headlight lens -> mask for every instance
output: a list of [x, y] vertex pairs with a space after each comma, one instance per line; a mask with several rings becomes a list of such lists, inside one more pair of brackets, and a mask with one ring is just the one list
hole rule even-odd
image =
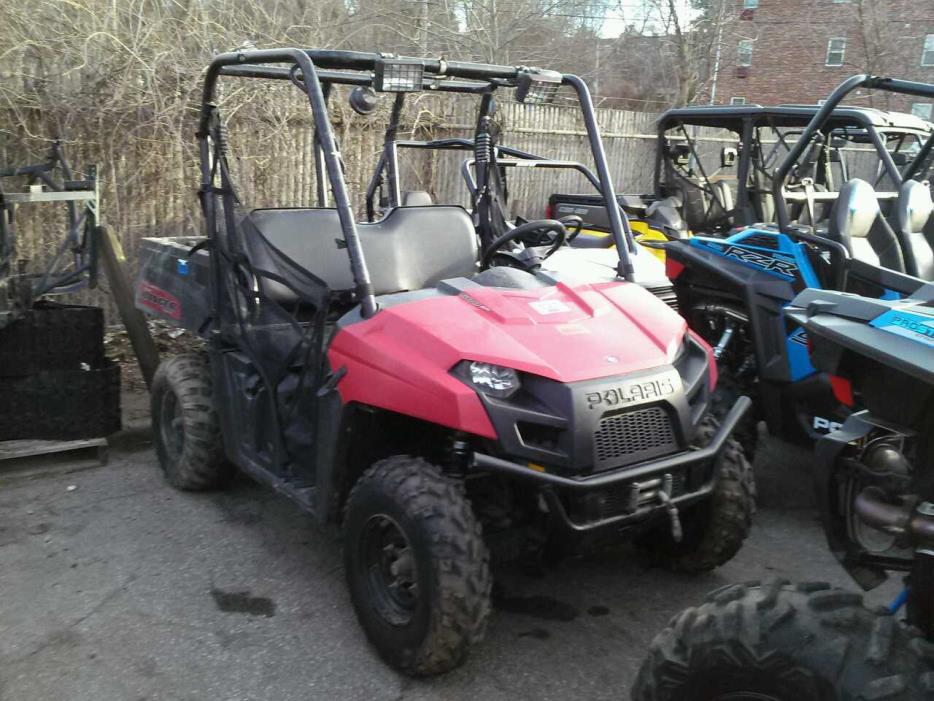
[[467, 361], [465, 371], [466, 379], [480, 392], [494, 397], [507, 398], [516, 392], [520, 386], [520, 380], [517, 372], [513, 369], [478, 361]]

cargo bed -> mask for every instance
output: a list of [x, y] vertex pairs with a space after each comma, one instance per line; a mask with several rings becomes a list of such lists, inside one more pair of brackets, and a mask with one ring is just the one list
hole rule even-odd
[[194, 248], [205, 241], [205, 237], [185, 236], [186, 237], [143, 238], [140, 245], [139, 283], [136, 287], [135, 304], [139, 309], [152, 316], [170, 321], [174, 325], [201, 335], [206, 335], [210, 312], [210, 274], [209, 255], [206, 249], [200, 248], [191, 255]]

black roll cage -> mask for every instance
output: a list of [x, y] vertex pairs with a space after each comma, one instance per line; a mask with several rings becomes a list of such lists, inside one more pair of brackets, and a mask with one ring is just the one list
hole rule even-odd
[[[373, 221], [377, 215], [376, 194], [385, 185], [389, 186], [385, 207], [395, 207], [402, 203], [398, 180], [398, 149], [441, 150], [474, 152], [476, 145], [474, 140], [456, 137], [426, 141], [412, 140], [390, 140], [387, 133], [387, 139], [367, 188], [366, 195], [366, 211], [368, 220]], [[511, 157], [507, 159], [497, 158], [495, 168], [539, 168], [578, 171], [599, 193], [600, 185], [598, 177], [584, 164], [574, 161], [552, 159], [508, 146], [496, 144], [497, 155]], [[477, 165], [477, 157], [466, 157], [461, 164], [460, 171], [472, 201], [476, 202], [479, 189], [477, 179], [472, 171]]]
[[[223, 154], [226, 148], [214, 98], [220, 75], [290, 81], [306, 93], [313, 115], [315, 131], [314, 142], [317, 175], [327, 176], [333, 194], [363, 317], [371, 317], [378, 309], [349, 198], [337, 144], [328, 116], [327, 99], [332, 84], [375, 87], [375, 73], [388, 59], [420, 64], [423, 74], [422, 90], [476, 94], [481, 96], [481, 119], [491, 111], [492, 93], [497, 87], [516, 87], [520, 78], [531, 72], [528, 68], [424, 58], [399, 57], [367, 52], [283, 48], [279, 49], [236, 51], [215, 55], [205, 74], [198, 133], [202, 179], [201, 196], [208, 238], [212, 246], [218, 246], [216, 201], [212, 194], [224, 196], [224, 213], [228, 230], [233, 230], [232, 207], [235, 199], [230, 187]], [[573, 88], [578, 96], [602, 194], [607, 207], [611, 229], [619, 256], [618, 274], [626, 280], [633, 280], [634, 271], [629, 255], [632, 238], [623, 213], [608, 203], [615, 202], [615, 191], [588, 86], [579, 76], [561, 73], [561, 84]], [[213, 318], [217, 321], [222, 287], [219, 254], [213, 258]], [[396, 126], [405, 94], [396, 93], [393, 110]], [[318, 180], [319, 205], [327, 199], [321, 176]], [[223, 186], [218, 191], [214, 182], [219, 168]]]
[[[816, 134], [825, 130], [825, 126], [832, 117], [834, 111], [846, 96], [861, 87], [888, 92], [934, 98], [934, 85], [912, 81], [859, 74], [847, 79], [832, 91], [805, 128], [776, 171], [772, 183], [779, 229], [787, 232], [790, 227], [785, 180], [797, 161], [812, 142]], [[934, 146], [934, 134], [930, 135], [915, 158], [900, 172], [879, 133], [875, 128], [868, 128], [868, 133], [872, 143], [883, 162], [885, 169], [895, 182], [899, 183], [914, 177], [920, 164], [924, 162]]]
[[[376, 193], [386, 184], [388, 193], [385, 206], [390, 207], [400, 206], [401, 196], [398, 179], [398, 149], [462, 151], [474, 152], [475, 148], [475, 141], [471, 139], [456, 137], [425, 141], [415, 140], [396, 140], [390, 137], [387, 129], [387, 136], [375, 170], [369, 182], [366, 192], [366, 214], [369, 221], [373, 221], [377, 215], [376, 204]], [[520, 159], [543, 161], [548, 160], [543, 157], [503, 145], [497, 145], [497, 151], [501, 154]], [[476, 184], [468, 179], [467, 184], [472, 199], [476, 194]]]
[[[872, 117], [876, 110], [848, 106], [829, 109], [819, 128], [805, 134], [824, 107], [805, 105], [785, 105], [770, 107], [743, 105], [744, 106], [676, 108], [665, 113], [657, 121], [658, 147], [656, 151], [653, 192], [656, 197], [664, 197], [665, 171], [671, 164], [667, 143], [672, 137], [670, 132], [677, 130], [690, 149], [693, 160], [701, 164], [689, 127], [726, 129], [738, 135], [740, 143], [746, 145], [758, 144], [757, 129], [771, 127], [779, 137], [768, 157], [772, 157], [784, 145], [787, 154], [782, 164], [788, 168], [779, 176], [779, 168], [767, 176], [774, 194], [776, 183], [782, 186], [782, 196], [775, 195], [776, 211], [780, 211], [778, 202], [787, 214], [787, 200], [802, 201], [805, 193], [789, 192], [784, 188], [785, 180], [817, 131], [848, 136], [857, 128], [880, 154], [880, 178], [887, 174], [897, 184], [913, 176], [910, 169], [917, 168], [929, 151], [922, 149], [901, 173], [886, 146], [883, 136], [900, 135], [899, 151], [906, 136], [927, 137], [923, 141], [928, 145], [934, 132], [924, 133], [905, 124], [878, 124]], [[748, 223], [752, 223], [748, 186], [749, 176], [757, 167], [752, 148], [741, 148], [737, 160], [737, 181], [745, 186], [738, 188], [734, 210], [743, 213]], [[784, 127], [801, 128], [797, 141], [790, 143], [779, 130]], [[803, 137], [805, 142], [793, 159], [790, 153]], [[831, 196], [820, 192], [812, 194], [816, 201]], [[701, 177], [709, 188], [709, 178], [701, 165]]]

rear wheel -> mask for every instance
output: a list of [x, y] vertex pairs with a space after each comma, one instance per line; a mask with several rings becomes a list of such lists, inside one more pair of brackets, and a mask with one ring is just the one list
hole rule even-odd
[[353, 605], [369, 639], [386, 662], [405, 673], [424, 676], [442, 673], [462, 664], [472, 646], [482, 640], [490, 610], [491, 579], [488, 552], [482, 538], [481, 529], [460, 484], [443, 476], [436, 467], [419, 458], [396, 456], [378, 462], [359, 479], [348, 498], [344, 523], [344, 562]]
[[[679, 541], [674, 540], [667, 522], [643, 536], [638, 543], [657, 563], [676, 571], [699, 572], [711, 570], [724, 564], [736, 554], [749, 534], [755, 509], [756, 489], [752, 469], [738, 443], [731, 437], [717, 457], [714, 467], [714, 488], [710, 496], [704, 501], [684, 509], [681, 514], [683, 538]], [[719, 427], [715, 419], [707, 417], [698, 432], [698, 444], [707, 445]]]
[[704, 605], [684, 611], [654, 640], [640, 670], [632, 694], [632, 701], [918, 701], [934, 699], [933, 645], [902, 627], [886, 610], [872, 611], [863, 606], [862, 596], [820, 584], [792, 585], [778, 581], [760, 585], [733, 585], [712, 593]]
[[151, 388], [151, 414], [154, 440], [159, 461], [168, 481], [176, 488], [184, 490], [203, 490], [219, 486], [230, 475], [231, 469], [224, 456], [219, 420], [215, 409], [209, 368], [205, 357], [198, 354], [186, 354], [169, 358], [160, 364], [154, 376]]

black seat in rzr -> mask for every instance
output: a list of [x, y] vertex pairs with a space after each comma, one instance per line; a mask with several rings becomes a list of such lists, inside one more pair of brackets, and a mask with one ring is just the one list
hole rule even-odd
[[716, 222], [728, 226], [732, 226], [734, 222], [734, 215], [735, 201], [733, 189], [728, 181], [724, 180], [719, 180], [711, 184], [712, 196], [707, 217], [709, 222]]
[[907, 273], [926, 280], [934, 280], [934, 250], [926, 234], [934, 236], [934, 205], [928, 183], [923, 183], [913, 180], [908, 180], [900, 187], [895, 207], [896, 232], [903, 251]]
[[[477, 272], [478, 242], [471, 218], [463, 208], [455, 206], [397, 207], [380, 221], [356, 224], [375, 295], [416, 290], [434, 286], [443, 279], [469, 276]], [[250, 262], [255, 268], [289, 279], [290, 272], [276, 254], [283, 255], [324, 282], [332, 292], [351, 291], [355, 287], [349, 258], [336, 209], [254, 209], [241, 222]], [[296, 296], [287, 286], [266, 278], [262, 281], [265, 295], [282, 304], [296, 303]]]
[[828, 237], [841, 243], [848, 249], [853, 258], [875, 265], [901, 272], [905, 271], [903, 255], [896, 236], [881, 214], [875, 191], [869, 183], [859, 179], [852, 179], [841, 188], [831, 210]]

